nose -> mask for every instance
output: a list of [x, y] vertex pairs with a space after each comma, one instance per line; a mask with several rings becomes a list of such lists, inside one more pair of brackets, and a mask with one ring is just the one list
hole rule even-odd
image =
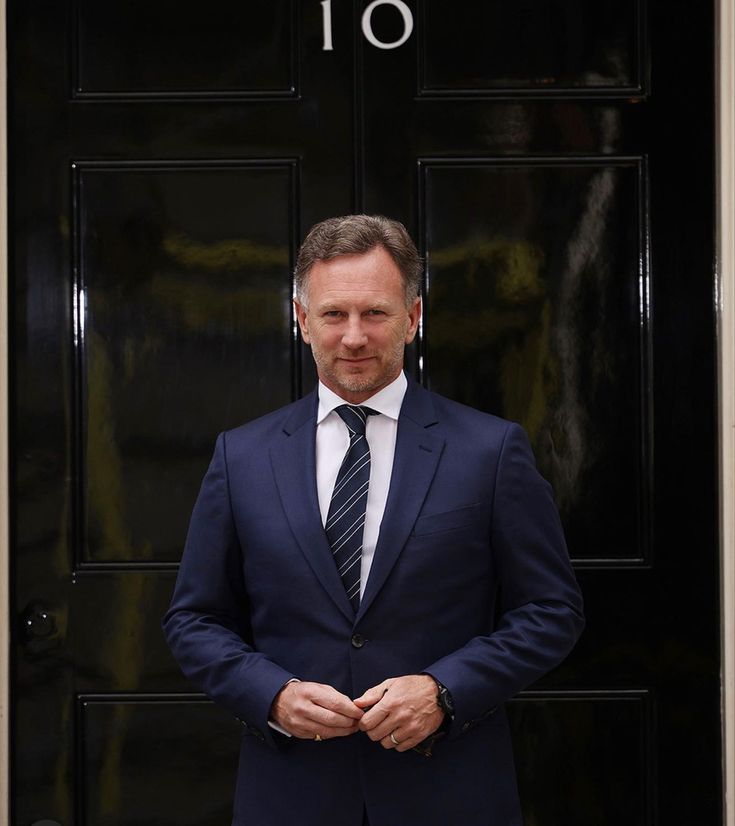
[[342, 337], [342, 344], [347, 348], [355, 350], [365, 346], [367, 342], [367, 336], [363, 328], [363, 323], [359, 314], [350, 315], [346, 322]]

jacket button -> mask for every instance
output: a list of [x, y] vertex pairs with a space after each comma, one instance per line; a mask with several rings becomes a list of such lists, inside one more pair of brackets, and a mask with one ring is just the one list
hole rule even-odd
[[358, 649], [362, 648], [365, 644], [367, 640], [363, 636], [359, 634], [354, 634], [351, 639], [351, 643], [353, 647]]

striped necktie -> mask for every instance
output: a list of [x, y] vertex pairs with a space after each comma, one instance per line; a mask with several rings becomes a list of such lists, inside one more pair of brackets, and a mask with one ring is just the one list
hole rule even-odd
[[363, 538], [370, 474], [370, 450], [365, 434], [367, 416], [378, 413], [366, 407], [343, 405], [335, 409], [349, 430], [350, 440], [348, 449], [338, 472], [325, 525], [326, 534], [340, 575], [353, 608], [357, 611], [360, 599], [360, 575]]

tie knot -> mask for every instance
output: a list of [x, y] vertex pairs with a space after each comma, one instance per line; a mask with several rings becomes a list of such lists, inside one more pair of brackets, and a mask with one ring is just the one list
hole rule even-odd
[[377, 415], [377, 411], [364, 406], [341, 405], [335, 409], [345, 423], [351, 434], [365, 435], [367, 417], [370, 415]]

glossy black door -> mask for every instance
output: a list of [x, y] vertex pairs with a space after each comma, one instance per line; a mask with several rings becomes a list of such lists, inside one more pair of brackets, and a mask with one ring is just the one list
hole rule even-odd
[[712, 10], [705, 4], [556, 0], [507, 4], [408, 0], [410, 26], [398, 2], [380, 3], [362, 23], [367, 1], [212, 0], [206, 12], [164, 0], [32, 4], [9, 2], [13, 381], [13, 822], [129, 826], [146, 823], [227, 824], [240, 727], [186, 684], [163, 643], [158, 621], [168, 602], [188, 516], [217, 432], [282, 404], [313, 386], [313, 368], [297, 340], [289, 301], [294, 250], [307, 227], [326, 215], [365, 210], [398, 216], [414, 231], [426, 258], [425, 321], [409, 369], [432, 389], [524, 423], [544, 473], [553, 482], [587, 604], [588, 630], [569, 661], [510, 704], [527, 823], [629, 826], [668, 823], [715, 826], [720, 820], [712, 192]]

